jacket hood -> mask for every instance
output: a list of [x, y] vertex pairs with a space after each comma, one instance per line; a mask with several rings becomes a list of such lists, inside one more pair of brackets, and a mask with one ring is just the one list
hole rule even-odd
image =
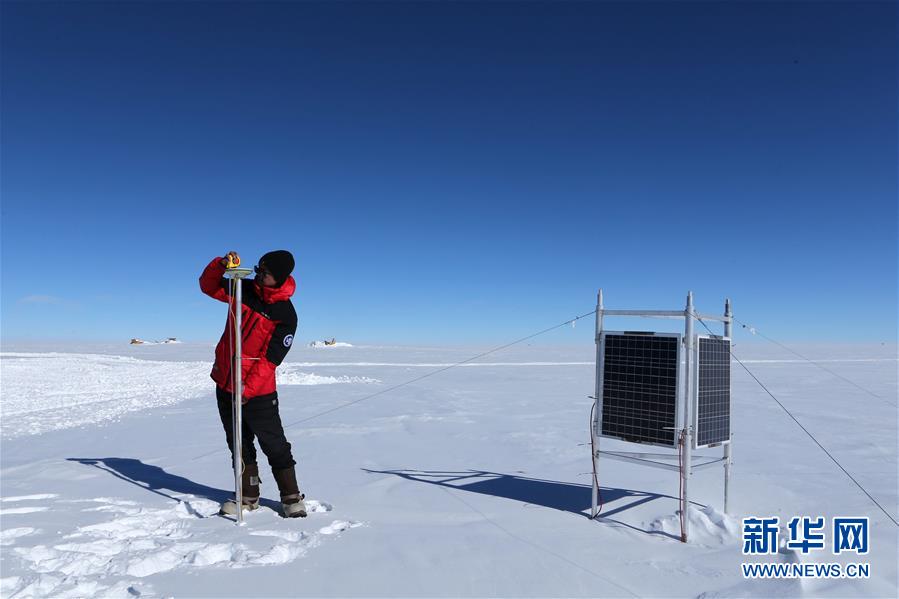
[[254, 281], [254, 286], [256, 291], [259, 296], [265, 303], [270, 304], [287, 300], [295, 293], [296, 288], [296, 284], [295, 280], [292, 276], [288, 276], [287, 280], [279, 287], [267, 287], [261, 286]]

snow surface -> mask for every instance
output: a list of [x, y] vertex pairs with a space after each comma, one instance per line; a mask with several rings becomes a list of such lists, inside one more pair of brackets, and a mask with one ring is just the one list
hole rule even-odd
[[[155, 346], [39, 345], [5, 347], [0, 357], [0, 595], [6, 597], [489, 596], [813, 597], [897, 597], [897, 529], [737, 364], [733, 370], [735, 444], [730, 515], [722, 514], [723, 476], [718, 469], [698, 471], [691, 480], [691, 544], [678, 543], [676, 474], [612, 461], [599, 462], [605, 509], [597, 522], [586, 518], [590, 502], [589, 413], [593, 388], [593, 348], [517, 346], [396, 389], [389, 388], [476, 355], [485, 348], [331, 347], [324, 362], [318, 348], [295, 347], [279, 370], [282, 419], [295, 452], [301, 486], [308, 498], [309, 518], [290, 520], [279, 517], [276, 487], [262, 460], [263, 507], [247, 515], [243, 528], [216, 513], [234, 484], [209, 374], [213, 344], [184, 344]], [[893, 516], [897, 518], [897, 362], [895, 346], [802, 347], [797, 350], [865, 389], [859, 388], [776, 347], [746, 343], [734, 349], [747, 365]], [[783, 550], [768, 560], [741, 556], [741, 516], [868, 516], [871, 520], [870, 580], [744, 580], [740, 562], [841, 562], [844, 556]], [[640, 446], [602, 439], [603, 448], [640, 451]], [[387, 391], [347, 408], [309, 418], [382, 391]]]
[[[170, 405], [208, 393], [212, 362], [182, 362], [141, 360], [134, 357], [86, 354], [1, 352], [0, 357], [0, 377], [3, 381], [3, 400], [0, 404], [0, 414], [3, 418], [2, 433], [5, 438], [117, 420], [126, 413]], [[313, 385], [381, 382], [374, 378], [351, 376], [323, 376], [301, 370], [298, 365], [284, 364], [277, 372], [278, 385]]]

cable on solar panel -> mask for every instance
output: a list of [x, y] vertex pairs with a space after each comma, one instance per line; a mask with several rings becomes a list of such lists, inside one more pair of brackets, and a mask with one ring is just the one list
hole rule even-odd
[[596, 462], [595, 436], [593, 433], [593, 425], [596, 405], [596, 401], [593, 402], [590, 414], [590, 428], [591, 450], [592, 471], [593, 481], [597, 489], [598, 507], [595, 515], [591, 516], [591, 518], [597, 518], [601, 513], [604, 505], [602, 497], [601, 488], [599, 484]]

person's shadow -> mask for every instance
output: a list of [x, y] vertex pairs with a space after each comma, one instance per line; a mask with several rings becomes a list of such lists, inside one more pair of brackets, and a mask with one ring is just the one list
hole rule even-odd
[[[592, 486], [540, 479], [492, 472], [471, 470], [458, 472], [403, 470], [375, 470], [363, 469], [367, 473], [394, 475], [408, 480], [441, 486], [446, 488], [495, 496], [523, 503], [527, 506], [540, 506], [575, 514], [589, 519], [592, 502]], [[610, 522], [642, 532], [677, 538], [660, 530], [643, 530], [610, 517], [660, 498], [677, 499], [670, 496], [627, 489], [600, 487], [600, 496], [604, 506], [598, 519]]]
[[[130, 458], [106, 457], [108, 458], [67, 458], [68, 461], [76, 462], [102, 470], [122, 480], [159, 495], [178, 502], [182, 502], [181, 498], [171, 495], [170, 493], [195, 496], [221, 503], [234, 497], [233, 491], [216, 488], [201, 484], [180, 476], [172, 474], [157, 466], [145, 464], [139, 460]], [[280, 503], [260, 497], [260, 504], [270, 508], [281, 514]]]

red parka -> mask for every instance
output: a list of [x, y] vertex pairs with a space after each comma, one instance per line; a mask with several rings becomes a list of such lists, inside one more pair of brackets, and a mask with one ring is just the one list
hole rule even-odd
[[[291, 275], [280, 287], [262, 287], [252, 279], [241, 279], [242, 289], [242, 366], [243, 398], [248, 399], [271, 395], [276, 392], [275, 368], [283, 361], [292, 344], [297, 325], [297, 315], [290, 299], [296, 288], [296, 283]], [[233, 309], [229, 311], [225, 330], [215, 350], [215, 362], [210, 376], [222, 390], [232, 393], [232, 369], [234, 353], [233, 335], [234, 317]], [[200, 289], [212, 298], [234, 305], [230, 292], [232, 280], [224, 278], [225, 268], [221, 264], [222, 257], [218, 257], [211, 261], [200, 277]]]

